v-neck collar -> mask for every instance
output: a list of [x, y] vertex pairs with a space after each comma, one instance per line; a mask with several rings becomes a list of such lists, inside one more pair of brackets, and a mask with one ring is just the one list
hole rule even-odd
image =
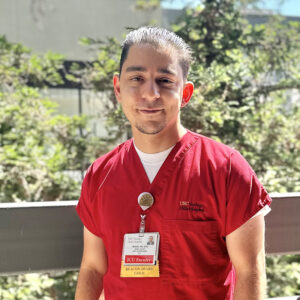
[[128, 140], [125, 144], [125, 148], [127, 151], [126, 159], [130, 167], [135, 169], [136, 175], [136, 182], [137, 188], [140, 187], [144, 191], [154, 192], [159, 193], [168, 181], [168, 179], [171, 175], [174, 169], [187, 152], [199, 138], [200, 136], [192, 133], [192, 132], [188, 130], [185, 134], [175, 145], [163, 163], [151, 184], [149, 180], [143, 165], [136, 151], [133, 143], [133, 139]]

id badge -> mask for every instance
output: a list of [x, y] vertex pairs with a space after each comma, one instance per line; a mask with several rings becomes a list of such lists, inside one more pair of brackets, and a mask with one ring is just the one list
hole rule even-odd
[[120, 277], [159, 277], [159, 263], [158, 258], [159, 244], [160, 236], [158, 232], [148, 232], [143, 234], [137, 233], [125, 234], [124, 238], [122, 255], [121, 270]]

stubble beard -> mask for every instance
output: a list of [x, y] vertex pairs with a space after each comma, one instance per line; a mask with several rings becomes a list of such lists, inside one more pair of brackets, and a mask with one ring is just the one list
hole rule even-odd
[[154, 135], [159, 133], [165, 128], [165, 124], [163, 123], [158, 124], [153, 126], [144, 126], [141, 124], [137, 124], [136, 122], [135, 127], [139, 132], [140, 132], [144, 134], [150, 135]]

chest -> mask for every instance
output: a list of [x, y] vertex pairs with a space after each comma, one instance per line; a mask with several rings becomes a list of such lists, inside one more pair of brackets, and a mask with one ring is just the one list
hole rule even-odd
[[[193, 221], [204, 221], [217, 220], [219, 216], [220, 207], [225, 205], [225, 200], [222, 195], [222, 182], [216, 187], [214, 175], [210, 175], [205, 166], [201, 166], [200, 162], [197, 162], [187, 158], [171, 164], [162, 166], [151, 185], [142, 166], [135, 166], [130, 168], [125, 166], [115, 168], [114, 172], [111, 172], [105, 183], [98, 192], [96, 196], [99, 207], [97, 207], [101, 213], [101, 227], [107, 229], [116, 228], [120, 231], [124, 232], [137, 232], [139, 227], [141, 214], [146, 214], [146, 231], [160, 231], [165, 223], [170, 220]], [[137, 200], [139, 195], [144, 192], [150, 192], [154, 198], [154, 205], [145, 212], [143, 212], [139, 205]]]

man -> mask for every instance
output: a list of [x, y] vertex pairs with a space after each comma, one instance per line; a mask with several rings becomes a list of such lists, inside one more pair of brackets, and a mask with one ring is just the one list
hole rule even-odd
[[154, 241], [153, 236], [150, 235], [148, 239], [147, 245], [154, 245]]
[[[82, 185], [82, 192], [77, 208], [78, 213], [84, 224], [84, 249], [75, 299], [98, 299], [104, 287], [106, 300], [175, 299], [191, 300], [196, 299], [233, 299], [238, 300], [263, 299], [265, 290], [264, 239], [264, 214], [272, 202], [248, 164], [237, 151], [203, 136], [188, 131], [180, 124], [180, 109], [187, 105], [193, 93], [193, 84], [187, 81], [188, 70], [191, 60], [190, 49], [181, 38], [164, 29], [143, 27], [128, 34], [123, 46], [120, 64], [120, 75], [113, 78], [115, 95], [131, 125], [133, 137], [93, 163], [88, 170]], [[158, 257], [159, 277], [149, 277], [145, 275], [124, 277], [124, 253], [128, 248], [123, 235], [131, 234], [138, 240], [139, 226], [141, 231], [157, 233]], [[139, 202], [142, 194], [150, 195], [151, 201]], [[146, 216], [146, 224], [141, 221], [140, 216]]]

